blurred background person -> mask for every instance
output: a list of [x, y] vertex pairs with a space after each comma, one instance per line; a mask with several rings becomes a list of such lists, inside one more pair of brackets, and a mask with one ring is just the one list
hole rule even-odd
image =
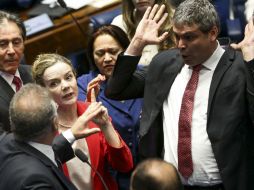
[[[57, 110], [58, 114], [59, 126], [58, 131], [60, 133], [70, 128], [76, 121], [81, 114], [86, 110], [90, 103], [77, 102], [78, 89], [74, 70], [70, 61], [64, 57], [56, 54], [43, 54], [38, 56], [33, 66], [33, 77], [36, 83], [46, 87], [48, 89], [54, 100], [59, 105]], [[103, 106], [102, 119], [97, 119], [89, 123], [89, 128], [100, 127], [101, 132], [90, 136], [85, 139], [80, 139], [73, 144], [73, 148], [79, 148], [87, 155], [91, 164], [102, 176], [110, 190], [117, 190], [117, 185], [113, 178], [110, 175], [107, 167], [110, 166], [118, 171], [127, 172], [131, 170], [133, 166], [133, 163], [130, 150], [118, 134], [114, 129], [110, 121], [106, 108]], [[66, 163], [64, 167], [65, 173], [75, 185], [79, 189], [104, 189], [103, 185], [98, 176], [91, 170], [89, 166], [78, 159], [76, 158]]]
[[17, 11], [18, 9], [22, 9], [27, 8], [34, 4], [35, 3], [41, 1], [39, 0], [1, 0], [0, 3], [0, 9], [5, 10]]
[[0, 11], [0, 87], [1, 91], [0, 96], [0, 131], [6, 131], [10, 132], [9, 113], [9, 105], [11, 100], [13, 96], [20, 88], [24, 84], [28, 83], [32, 81], [31, 70], [30, 66], [20, 64], [23, 56], [24, 50], [24, 43], [26, 36], [26, 31], [24, 26], [20, 18], [13, 14], [7, 13], [9, 12]]
[[245, 5], [245, 13], [246, 19], [247, 21], [253, 17], [254, 7], [254, 0], [246, 0]]
[[183, 186], [181, 182], [180, 178], [176, 169], [173, 165], [161, 159], [158, 159], [154, 158], [152, 159], [148, 159], [143, 161], [137, 165], [137, 166], [133, 172], [131, 177], [131, 181], [130, 190], [183, 190]]
[[[108, 110], [110, 116], [111, 116], [113, 125], [128, 146], [131, 150], [134, 162], [137, 163], [138, 132], [139, 128], [139, 124], [142, 105], [142, 99], [133, 99], [122, 101], [116, 101], [105, 97], [104, 92], [105, 87], [107, 79], [110, 77], [114, 69], [116, 60], [119, 54], [125, 50], [129, 44], [129, 40], [125, 32], [118, 27], [113, 25], [109, 25], [107, 26], [103, 26], [96, 31], [92, 36], [88, 45], [87, 51], [90, 63], [91, 63], [92, 69], [89, 73], [83, 75], [78, 78], [78, 100], [83, 101], [91, 101], [91, 90], [95, 89], [97, 101], [100, 101]], [[129, 189], [129, 184], [131, 172], [127, 173], [113, 172], [118, 184], [120, 190], [125, 190]]]
[[166, 40], [157, 45], [147, 45], [144, 49], [142, 53], [142, 56], [139, 63], [140, 64], [148, 65], [153, 57], [160, 51], [175, 47], [175, 41], [173, 36], [172, 27], [172, 21], [173, 9], [172, 9], [170, 4], [169, 4], [168, 0], [123, 0], [122, 3], [122, 15], [117, 16], [112, 22], [112, 24], [118, 26], [124, 30], [127, 34], [130, 40], [131, 39], [132, 39], [135, 33], [137, 26], [142, 18], [146, 10], [149, 6], [153, 6], [155, 4], [162, 5], [163, 3], [166, 7], [165, 12], [169, 14], [166, 21], [159, 31], [160, 34], [166, 31], [170, 33], [169, 34]]

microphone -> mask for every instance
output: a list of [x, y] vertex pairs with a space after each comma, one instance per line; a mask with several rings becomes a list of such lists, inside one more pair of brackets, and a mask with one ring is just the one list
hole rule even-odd
[[100, 179], [105, 189], [105, 190], [109, 190], [105, 182], [99, 172], [92, 166], [88, 160], [88, 158], [86, 154], [84, 153], [79, 149], [75, 149], [74, 152], [76, 156], [77, 157], [83, 162], [88, 164], [91, 168], [96, 174]]
[[[75, 149], [74, 154], [75, 152], [75, 155], [83, 162], [87, 162], [85, 163], [90, 162], [88, 160], [88, 158], [86, 154], [84, 153], [79, 149]], [[91, 163], [87, 163], [89, 164]]]
[[66, 4], [64, 0], [57, 0], [57, 1], [62, 8], [65, 8], [71, 17], [72, 19], [78, 27], [80, 31], [84, 38], [86, 38], [87, 33], [86, 35], [86, 33], [82, 28], [75, 17], [73, 15], [70, 11], [69, 13], [69, 9]]

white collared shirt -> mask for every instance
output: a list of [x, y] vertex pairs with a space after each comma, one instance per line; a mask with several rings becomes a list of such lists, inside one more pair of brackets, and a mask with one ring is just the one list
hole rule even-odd
[[20, 74], [17, 68], [15, 75], [10, 74], [2, 71], [0, 71], [0, 74], [3, 78], [9, 85], [13, 90], [15, 93], [16, 91], [16, 85], [12, 83], [13, 81], [14, 76], [16, 76], [20, 78], [22, 83], [22, 87], [23, 86], [23, 82], [20, 76]]
[[[198, 86], [195, 94], [192, 120], [191, 139], [192, 144], [191, 145], [193, 165], [193, 173], [187, 181], [181, 176], [182, 181], [184, 185], [191, 185], [208, 186], [222, 183], [218, 168], [207, 132], [207, 113], [210, 85], [214, 71], [219, 61], [225, 50], [218, 44], [217, 48], [209, 59], [203, 63], [199, 76]], [[178, 169], [178, 156], [177, 152], [178, 136], [178, 123], [183, 95], [188, 82], [192, 74], [192, 66], [184, 65], [181, 71], [177, 76], [172, 86], [168, 96], [163, 105], [163, 120], [164, 142], [164, 151], [165, 149], [164, 160], [165, 160], [171, 163]]]
[[[56, 163], [54, 151], [53, 152], [52, 146], [44, 144], [38, 143], [31, 141], [30, 141], [27, 143], [36, 149], [41, 152], [45, 155], [57, 166], [57, 163]], [[72, 132], [71, 129], [69, 129], [65, 131], [62, 134], [65, 138], [70, 144], [73, 144], [75, 140], [75, 137], [74, 137]]]

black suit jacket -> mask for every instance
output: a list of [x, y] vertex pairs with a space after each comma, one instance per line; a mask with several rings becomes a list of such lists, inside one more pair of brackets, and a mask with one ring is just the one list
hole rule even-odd
[[[74, 186], [64, 175], [62, 171], [58, 169], [54, 163], [47, 157], [42, 153], [28, 144], [23, 142], [17, 141], [14, 139], [12, 134], [7, 135], [3, 134], [0, 138], [0, 174], [1, 178], [0, 183], [0, 189], [5, 189], [18, 190], [27, 189], [60, 190], [77, 190]], [[69, 154], [69, 152], [62, 152], [60, 157], [64, 158], [64, 154]]]
[[[15, 93], [9, 84], [0, 76], [0, 87], [1, 91], [0, 96], [0, 130], [10, 131], [9, 112], [9, 108], [10, 102]], [[32, 82], [31, 69], [32, 68], [28, 65], [20, 65], [18, 69], [20, 73], [21, 79], [23, 81], [23, 85], [24, 84], [31, 82]]]
[[[207, 132], [212, 145], [213, 152], [218, 165], [222, 180], [226, 190], [247, 190], [254, 189], [254, 163], [253, 159], [254, 151], [254, 123], [254, 83], [253, 79], [254, 67], [254, 62], [248, 63], [244, 63], [241, 53], [228, 49], [224, 53], [215, 70], [212, 80], [209, 93], [209, 99], [207, 111]], [[144, 105], [142, 110], [142, 114], [140, 130], [140, 140], [139, 151], [142, 158], [155, 157], [163, 157], [163, 127], [162, 120], [163, 104], [177, 75], [180, 71], [183, 65], [182, 57], [177, 49], [167, 51], [163, 52], [154, 57], [148, 69], [147, 68], [141, 72], [137, 71], [132, 75], [135, 70], [139, 57], [120, 56], [115, 67], [114, 73], [108, 83], [106, 91], [106, 96], [118, 99], [135, 98], [144, 96]]]

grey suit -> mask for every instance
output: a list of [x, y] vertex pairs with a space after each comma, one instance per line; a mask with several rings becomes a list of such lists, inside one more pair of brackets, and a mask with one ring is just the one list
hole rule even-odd
[[[254, 61], [250, 63], [244, 63], [241, 54], [231, 49], [226, 50], [217, 66], [213, 76], [209, 93], [209, 98], [207, 112], [207, 132], [212, 145], [213, 152], [218, 165], [222, 180], [226, 190], [247, 190], [254, 189], [254, 184], [252, 180], [254, 179], [254, 137], [254, 83], [253, 79], [254, 67]], [[150, 157], [163, 157], [163, 127], [162, 120], [163, 104], [177, 75], [180, 71], [183, 65], [182, 57], [177, 49], [167, 51], [163, 52], [154, 57], [148, 69], [133, 74], [139, 59], [138, 57], [120, 56], [111, 79], [109, 80], [106, 92], [107, 97], [121, 99], [142, 97], [144, 94], [144, 105], [142, 110], [142, 114], [140, 132], [140, 155], [143, 159]]]
[[[0, 87], [1, 91], [0, 96], [0, 133], [2, 130], [6, 131], [10, 131], [9, 112], [9, 105], [11, 100], [15, 93], [9, 84], [0, 76]], [[32, 82], [31, 69], [31, 67], [27, 65], [20, 65], [18, 69], [20, 73], [21, 79], [23, 81], [23, 85], [24, 84], [31, 82]]]

